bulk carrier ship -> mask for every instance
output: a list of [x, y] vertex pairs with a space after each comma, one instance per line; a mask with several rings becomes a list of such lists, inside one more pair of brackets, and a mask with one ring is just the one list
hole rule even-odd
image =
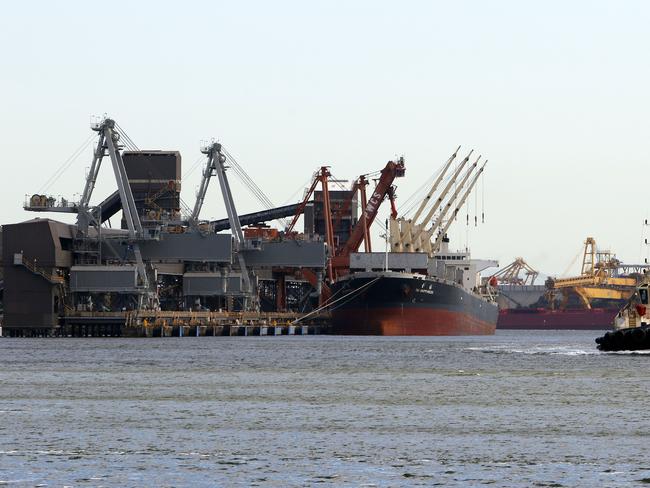
[[370, 252], [349, 254], [349, 272], [338, 277], [332, 285], [331, 307], [333, 331], [339, 334], [370, 335], [417, 335], [426, 336], [449, 335], [486, 335], [495, 333], [498, 311], [493, 291], [488, 283], [482, 283], [480, 272], [499, 263], [495, 261], [470, 259], [469, 252], [450, 252], [447, 233], [484, 170], [485, 164], [479, 166], [480, 155], [466, 170], [472, 151], [451, 170], [458, 149], [446, 162], [412, 218], [398, 218], [393, 204], [390, 223], [386, 223], [387, 248], [385, 253]]

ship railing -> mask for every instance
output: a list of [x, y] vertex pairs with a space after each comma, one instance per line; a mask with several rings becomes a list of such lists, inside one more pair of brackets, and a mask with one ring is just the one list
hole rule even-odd
[[57, 275], [50, 272], [47, 269], [37, 266], [37, 259], [30, 260], [21, 253], [14, 253], [14, 265], [21, 265], [28, 269], [31, 272], [42, 277], [52, 284], [57, 284], [61, 285], [65, 283], [65, 280], [63, 276]]

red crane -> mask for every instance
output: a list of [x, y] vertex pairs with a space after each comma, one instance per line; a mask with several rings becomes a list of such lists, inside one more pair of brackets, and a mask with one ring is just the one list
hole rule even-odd
[[[323, 209], [325, 220], [326, 242], [331, 253], [334, 252], [334, 235], [332, 219], [331, 203], [329, 193], [328, 179], [331, 174], [327, 166], [322, 166], [314, 177], [312, 184], [296, 212], [292, 221], [286, 229], [284, 233], [290, 236], [299, 218], [314, 192], [319, 182], [321, 182], [323, 202]], [[328, 261], [327, 274], [330, 280], [334, 277], [331, 266], [331, 262]]]
[[[405, 168], [404, 159], [400, 158], [397, 162], [389, 161], [381, 172], [379, 180], [370, 198], [364, 206], [362, 214], [357, 224], [352, 231], [348, 240], [337, 255], [331, 258], [331, 266], [333, 269], [333, 275], [344, 274], [349, 267], [349, 257], [352, 252], [358, 251], [362, 241], [369, 242], [369, 236], [370, 228], [377, 215], [380, 205], [388, 195], [391, 202], [391, 214], [396, 218], [397, 212], [394, 201], [394, 188], [392, 185], [396, 177], [403, 177], [405, 173]], [[363, 193], [361, 201], [365, 200]]]
[[[361, 206], [365, 209], [367, 205], [366, 187], [369, 183], [365, 176], [366, 175], [361, 175], [358, 181], [358, 185], [359, 191], [361, 195]], [[371, 242], [369, 230], [367, 224], [364, 228], [364, 248], [365, 252], [371, 252]]]

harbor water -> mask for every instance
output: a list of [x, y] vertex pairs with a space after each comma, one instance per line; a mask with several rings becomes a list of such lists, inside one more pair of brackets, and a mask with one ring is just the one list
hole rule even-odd
[[650, 463], [646, 451], [650, 434], [648, 400], [650, 355], [639, 353], [601, 353], [595, 349], [595, 331], [498, 331], [496, 336], [407, 338], [314, 336], [292, 337], [224, 337], [133, 339], [0, 339], [0, 486], [459, 486], [622, 487], [650, 483]]

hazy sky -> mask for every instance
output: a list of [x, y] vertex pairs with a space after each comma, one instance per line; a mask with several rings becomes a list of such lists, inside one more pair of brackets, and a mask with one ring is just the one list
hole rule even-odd
[[[648, 217], [647, 175], [650, 72], [650, 2], [634, 1], [467, 1], [449, 2], [421, 1], [279, 1], [269, 2], [14, 2], [4, 5], [0, 17], [1, 74], [0, 79], [0, 143], [4, 185], [1, 193], [0, 222], [9, 223], [34, 217], [21, 209], [25, 194], [34, 194], [89, 135], [89, 115], [107, 113], [118, 121], [140, 148], [180, 149], [185, 171], [200, 157], [199, 141], [218, 137], [277, 205], [297, 199], [316, 166], [330, 164], [335, 177], [351, 179], [362, 173], [378, 170], [398, 154], [406, 156], [407, 176], [398, 182], [398, 205], [436, 171], [457, 145], [474, 149], [489, 159], [485, 182], [486, 224], [468, 232], [461, 220], [451, 234], [454, 246], [470, 245], [474, 257], [499, 259], [504, 266], [518, 255], [546, 274], [562, 274], [590, 235], [603, 247], [610, 247], [626, 262], [637, 262], [646, 257], [642, 221]], [[69, 198], [82, 190], [91, 154], [87, 149], [51, 191]], [[216, 184], [212, 187], [203, 211], [204, 217], [226, 217]], [[240, 213], [257, 210], [261, 206], [235, 183], [236, 204]], [[100, 176], [95, 202], [113, 190], [114, 180], [107, 163]], [[183, 199], [192, 203], [201, 173], [196, 171], [184, 181]]]

